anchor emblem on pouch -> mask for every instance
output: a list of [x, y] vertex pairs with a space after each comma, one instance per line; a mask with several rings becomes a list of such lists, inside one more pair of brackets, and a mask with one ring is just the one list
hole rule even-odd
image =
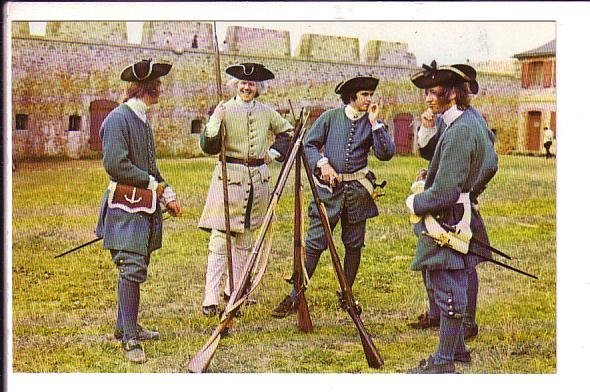
[[124, 196], [125, 200], [130, 203], [133, 204], [140, 202], [142, 200], [142, 196], [137, 199], [135, 197], [136, 191], [136, 187], [134, 187], [132, 193], [131, 198], [128, 197], [126, 193]]

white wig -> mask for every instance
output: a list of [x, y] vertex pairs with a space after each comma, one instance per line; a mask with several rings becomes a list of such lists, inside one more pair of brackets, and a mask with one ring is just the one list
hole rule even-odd
[[[267, 81], [256, 81], [257, 91], [257, 93], [256, 97], [259, 95], [264, 94], [268, 89], [268, 85]], [[237, 88], [237, 84], [240, 80], [234, 77], [233, 77], [227, 82], [227, 86], [234, 90]]]

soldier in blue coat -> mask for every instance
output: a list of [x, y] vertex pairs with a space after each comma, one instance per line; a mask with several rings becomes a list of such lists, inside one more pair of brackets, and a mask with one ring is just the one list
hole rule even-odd
[[144, 363], [146, 359], [140, 340], [159, 339], [159, 332], [144, 329], [137, 324], [140, 295], [140, 284], [146, 280], [151, 253], [162, 246], [162, 211], [158, 199], [174, 217], [181, 213], [181, 206], [174, 191], [165, 181], [157, 167], [153, 131], [146, 115], [148, 108], [158, 102], [161, 88], [160, 77], [169, 73], [172, 64], [153, 60], [140, 61], [125, 68], [121, 74], [121, 79], [130, 83], [125, 101], [111, 112], [105, 119], [100, 129], [103, 148], [103, 165], [111, 181], [102, 199], [96, 234], [103, 239], [103, 247], [110, 250], [113, 261], [119, 270], [118, 287], [118, 307], [115, 337], [121, 340], [125, 357], [133, 363]]
[[[353, 285], [361, 261], [361, 250], [364, 245], [366, 220], [378, 215], [378, 210], [373, 198], [373, 186], [367, 178], [368, 170], [368, 156], [371, 149], [379, 160], [386, 161], [391, 159], [395, 152], [394, 140], [387, 128], [379, 118], [379, 105], [373, 101], [373, 94], [380, 80], [367, 76], [358, 76], [342, 82], [336, 87], [335, 92], [340, 95], [345, 106], [324, 112], [313, 124], [305, 140], [304, 151], [311, 167], [318, 169], [320, 180], [329, 185], [318, 187], [318, 193], [326, 208], [332, 230], [340, 220], [342, 231], [341, 237], [345, 248], [344, 267], [345, 276], [349, 285]], [[305, 266], [309, 279], [313, 275], [319, 259], [327, 244], [316, 205], [314, 201], [309, 204], [308, 214], [310, 219], [305, 244]], [[285, 317], [297, 310], [297, 293], [293, 291], [273, 310], [272, 315], [277, 318]]]
[[[484, 124], [490, 141], [485, 146], [485, 155], [484, 164], [479, 178], [470, 193], [470, 198], [472, 202], [472, 212], [471, 229], [473, 233], [473, 237], [489, 245], [489, 239], [478, 206], [478, 198], [496, 173], [498, 168], [498, 158], [493, 146], [496, 137], [494, 133], [489, 129], [485, 120], [479, 112], [471, 106], [474, 115], [479, 117], [479, 121]], [[434, 154], [435, 148], [446, 125], [441, 116], [435, 116], [429, 107], [421, 116], [421, 126], [418, 132], [417, 142], [420, 155], [427, 160], [431, 160]], [[467, 310], [463, 320], [465, 341], [477, 337], [479, 329], [476, 320], [476, 308], [479, 283], [476, 266], [482, 259], [469, 255], [472, 260], [468, 266]], [[440, 315], [432, 294], [432, 290], [427, 290], [429, 305], [428, 311], [418, 317], [417, 322], [410, 323], [411, 327], [418, 329], [438, 327], [440, 322]], [[451, 66], [463, 70], [469, 77], [475, 81], [476, 77], [475, 69], [460, 64], [456, 64]], [[491, 251], [472, 242], [472, 249], [483, 256], [491, 257]], [[471, 94], [477, 94], [479, 85], [475, 82], [471, 85]], [[423, 277], [424, 283], [426, 275], [423, 270]]]
[[[480, 114], [470, 106], [471, 92], [477, 91], [476, 72], [468, 64], [438, 67], [434, 61], [430, 67], [424, 66], [424, 70], [414, 75], [411, 81], [418, 87], [426, 90], [426, 102], [432, 115], [425, 116], [425, 120], [434, 126], [434, 116], [439, 115], [444, 123], [430, 161], [423, 191], [410, 195], [405, 203], [412, 214], [423, 218], [414, 225], [414, 231], [418, 237], [416, 252], [411, 268], [418, 271], [423, 271], [427, 289], [431, 294], [440, 315], [440, 325], [439, 344], [434, 354], [409, 371], [411, 373], [455, 373], [454, 361], [471, 362], [470, 353], [464, 342], [463, 319], [467, 313], [468, 270], [476, 260], [468, 254], [470, 241], [447, 235], [440, 223], [454, 226], [470, 238], [477, 217], [473, 218], [470, 192], [481, 192], [482, 177], [490, 176], [487, 169], [491, 143], [487, 127]], [[448, 246], [442, 246], [432, 237], [453, 239]], [[482, 228], [484, 223], [479, 218]]]

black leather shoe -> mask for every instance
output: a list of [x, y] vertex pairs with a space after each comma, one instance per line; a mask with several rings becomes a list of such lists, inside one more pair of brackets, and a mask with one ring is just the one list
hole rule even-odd
[[[160, 336], [159, 332], [154, 330], [149, 330], [144, 328], [138, 324], [137, 327], [137, 339], [141, 341], [152, 340], [159, 340]], [[122, 340], [123, 336], [123, 328], [115, 328], [114, 335], [115, 339]]]
[[473, 340], [478, 334], [478, 326], [476, 325], [472, 325], [474, 326], [464, 326], [464, 340], [467, 341]]
[[413, 322], [408, 324], [411, 328], [416, 329], [421, 329], [438, 328], [440, 324], [440, 319], [433, 319], [428, 317], [428, 312], [425, 312], [425, 313], [418, 316], [418, 320], [417, 322]]
[[277, 318], [284, 318], [288, 316], [297, 312], [298, 302], [293, 300], [288, 294], [277, 307], [271, 313], [272, 317]]
[[206, 306], [203, 306], [202, 311], [203, 314], [208, 317], [212, 317], [217, 315], [218, 313], [218, 306], [216, 305], [210, 305]]
[[409, 370], [407, 373], [412, 374], [442, 374], [455, 373], [455, 367], [453, 362], [446, 364], [434, 364], [434, 360], [431, 355], [427, 360], [421, 360], [418, 366]]

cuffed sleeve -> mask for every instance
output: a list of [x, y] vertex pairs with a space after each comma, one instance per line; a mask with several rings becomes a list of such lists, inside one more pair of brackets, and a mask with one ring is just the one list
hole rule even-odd
[[383, 124], [381, 122], [381, 127], [373, 128], [372, 133], [373, 143], [372, 147], [376, 157], [382, 161], [386, 161], [391, 159], [395, 153], [395, 144], [393, 138], [389, 132], [388, 128]]
[[271, 158], [271, 159], [275, 160], [277, 158], [281, 156], [281, 154], [277, 151], [274, 149], [272, 148], [268, 150], [268, 154]]
[[177, 197], [176, 194], [172, 188], [173, 187], [168, 186], [164, 188], [164, 191], [162, 195], [162, 199], [164, 200], [165, 204], [167, 204], [171, 202], [176, 200]]
[[149, 175], [149, 183], [147, 188], [154, 191], [156, 190], [158, 186], [158, 182], [153, 175]]
[[425, 148], [428, 143], [431, 139], [433, 137], [437, 134], [437, 131], [436, 127], [429, 127], [421, 126], [418, 131], [417, 136], [417, 144], [419, 148]]
[[320, 152], [325, 143], [329, 126], [329, 122], [327, 114], [329, 112], [324, 112], [314, 123], [307, 134], [304, 147], [304, 151], [311, 167], [317, 167], [318, 161], [324, 157]]
[[326, 164], [330, 163], [327, 157], [321, 157], [317, 162], [316, 167], [320, 168]]

